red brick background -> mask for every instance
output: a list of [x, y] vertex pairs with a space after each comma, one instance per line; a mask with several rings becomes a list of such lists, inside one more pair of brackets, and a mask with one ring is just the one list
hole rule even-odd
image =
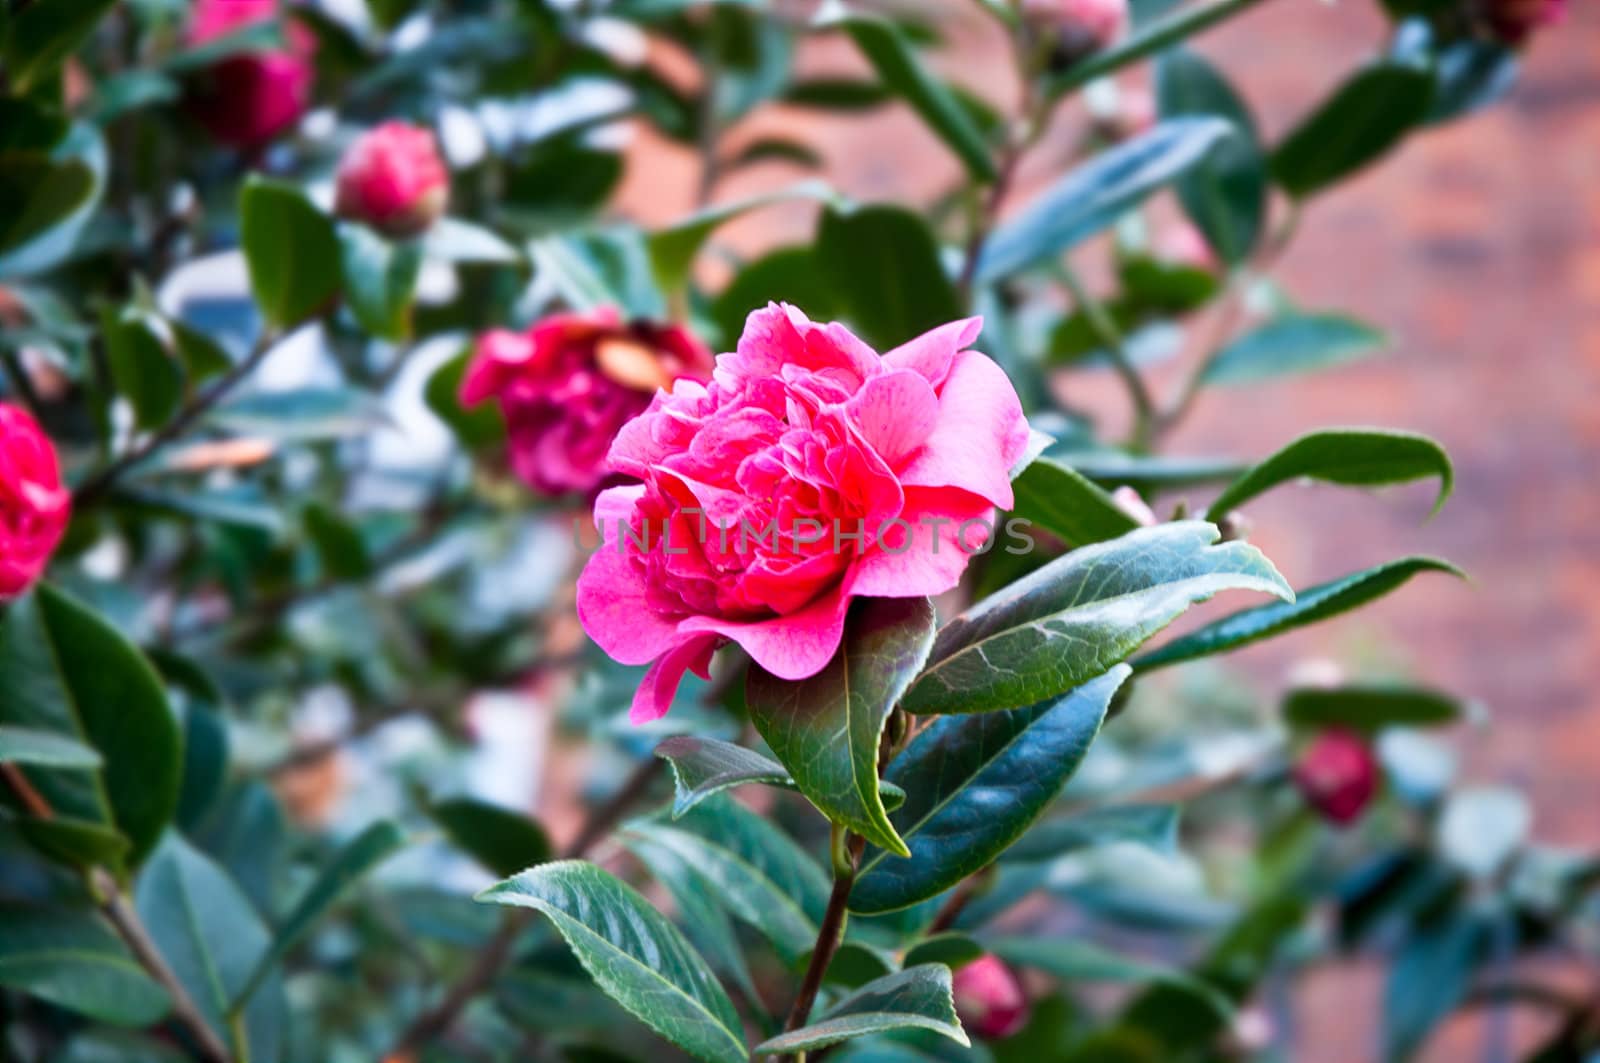
[[[1375, 496], [1329, 488], [1288, 488], [1249, 506], [1257, 541], [1297, 586], [1314, 583], [1403, 554], [1438, 553], [1469, 570], [1471, 584], [1426, 575], [1362, 613], [1247, 652], [1238, 659], [1270, 695], [1295, 659], [1313, 655], [1406, 672], [1484, 703], [1491, 726], [1458, 736], [1470, 775], [1525, 786], [1537, 801], [1536, 832], [1545, 841], [1600, 847], [1600, 436], [1600, 3], [1575, 0], [1568, 21], [1534, 41], [1520, 86], [1506, 105], [1412, 139], [1401, 152], [1313, 204], [1279, 274], [1301, 305], [1348, 310], [1390, 331], [1395, 344], [1383, 359], [1291, 382], [1209, 395], [1172, 440], [1172, 453], [1260, 455], [1317, 425], [1368, 424], [1416, 429], [1442, 440], [1457, 462], [1457, 492], [1441, 518], [1425, 521], [1431, 496], [1418, 486]], [[1225, 64], [1255, 106], [1268, 136], [1278, 135], [1380, 44], [1385, 27], [1373, 0], [1274, 0], [1208, 36], [1199, 47]], [[927, 204], [956, 178], [955, 165], [909, 114], [888, 112], [842, 119], [789, 115], [761, 119], [820, 146], [835, 184], [853, 197]], [[1300, 1018], [1304, 1063], [1346, 1063], [1372, 1057], [1369, 1033], [1353, 1037], [1352, 1016], [1377, 1016], [1381, 983], [1371, 972], [1348, 971], [1321, 977]], [[999, 104], [1012, 104], [1001, 40], [974, 4], [947, 2], [945, 72]], [[651, 144], [631, 172], [623, 199], [645, 220], [669, 219], [689, 207], [698, 168], [690, 153]], [[749, 248], [805, 235], [812, 212], [777, 208], [734, 229], [733, 241]], [[1012, 205], [1058, 169], [1084, 119], [1080, 110], [1041, 146]], [[774, 167], [719, 184], [718, 199], [783, 184], [791, 176]], [[856, 69], [848, 48], [821, 42], [802, 57], [812, 70]], [[1469, 1027], [1437, 1044], [1429, 1060], [1467, 1059], [1478, 1033]]]

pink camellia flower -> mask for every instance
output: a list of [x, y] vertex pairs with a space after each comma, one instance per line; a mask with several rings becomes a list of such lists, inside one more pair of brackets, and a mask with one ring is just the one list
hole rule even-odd
[[482, 336], [461, 385], [460, 402], [469, 406], [496, 399], [507, 423], [511, 463], [519, 478], [545, 494], [596, 490], [613, 474], [605, 459], [621, 426], [647, 409], [658, 390], [681, 378], [708, 380], [714, 367], [711, 353], [690, 331], [674, 325], [643, 322], [624, 323], [614, 309], [604, 308], [591, 313], [549, 316], [524, 333], [497, 329]]
[[50, 441], [27, 411], [0, 402], [0, 600], [19, 595], [39, 579], [65, 530], [70, 516], [71, 494], [62, 486], [57, 458]]
[[1053, 35], [1062, 59], [1074, 60], [1108, 47], [1124, 33], [1129, 23], [1129, 0], [1023, 0], [1022, 9], [1024, 20], [1038, 31]]
[[1305, 800], [1328, 820], [1339, 825], [1349, 824], [1359, 817], [1376, 793], [1379, 781], [1379, 764], [1369, 741], [1362, 735], [1344, 728], [1332, 728], [1319, 735], [1303, 753], [1294, 769], [1294, 779]]
[[[311, 58], [315, 50], [315, 39], [302, 25], [290, 23], [284, 27], [289, 46], [286, 51], [246, 53], [226, 58], [205, 72], [202, 83], [191, 96], [191, 107], [198, 119], [218, 141], [245, 150], [257, 149], [297, 123], [310, 105], [314, 74]], [[200, 45], [278, 16], [280, 8], [279, 0], [197, 0], [186, 39], [192, 45]]]
[[964, 1027], [982, 1039], [997, 1040], [1012, 1036], [1027, 1024], [1030, 1009], [1024, 990], [1016, 975], [1000, 960], [992, 954], [987, 954], [957, 970], [953, 977], [953, 992], [955, 1007]]
[[413, 236], [427, 230], [443, 213], [448, 202], [449, 174], [431, 130], [392, 120], [372, 129], [355, 142], [341, 160], [336, 179], [336, 204], [339, 215], [363, 222], [388, 235], [400, 237]]
[[1014, 504], [1008, 472], [1025, 451], [1029, 433], [1015, 390], [996, 364], [970, 347], [981, 330], [978, 318], [943, 325], [881, 356], [839, 324], [814, 324], [792, 306], [770, 305], [751, 314], [734, 353], [720, 356], [710, 384], [682, 381], [618, 434], [610, 453], [611, 468], [644, 482], [610, 489], [598, 496], [594, 512], [602, 543], [579, 579], [577, 607], [585, 629], [607, 653], [624, 664], [653, 663], [633, 701], [631, 719], [644, 722], [664, 715], [686, 669], [704, 677], [713, 651], [727, 639], [739, 643], [761, 667], [783, 680], [808, 677], [823, 669], [839, 645], [851, 598], [936, 595], [956, 585], [971, 555], [987, 542], [994, 509]]
[[1535, 30], [1563, 20], [1567, 9], [1567, 0], [1483, 0], [1482, 15], [1490, 30], [1505, 43], [1515, 46], [1523, 45]]

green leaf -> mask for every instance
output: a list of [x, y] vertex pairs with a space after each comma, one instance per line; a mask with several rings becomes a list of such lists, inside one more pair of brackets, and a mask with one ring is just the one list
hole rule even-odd
[[1359, 428], [1322, 430], [1307, 434], [1289, 444], [1228, 486], [1207, 511], [1207, 519], [1218, 520], [1253, 498], [1287, 481], [1303, 478], [1344, 485], [1381, 486], [1437, 476], [1441, 484], [1432, 510], [1436, 514], [1449, 496], [1453, 483], [1453, 468], [1443, 447], [1427, 436], [1397, 431]]
[[1041, 821], [1005, 852], [1003, 859], [1009, 862], [1031, 862], [1052, 860], [1078, 850], [1110, 844], [1139, 844], [1164, 852], [1176, 850], [1180, 809], [1173, 805], [1129, 805], [1107, 807]]
[[78, 769], [97, 769], [104, 763], [101, 757], [93, 748], [63, 734], [23, 727], [0, 724], [0, 763], [26, 764], [40, 767]]
[[851, 911], [874, 913], [899, 910], [934, 896], [988, 865], [1037, 821], [1077, 768], [1098, 732], [1112, 697], [1130, 672], [1127, 665], [1118, 665], [1063, 697], [1014, 711], [940, 717], [918, 734], [891, 764], [887, 776], [907, 791], [908, 801], [893, 816], [893, 824], [912, 852], [904, 861], [878, 848], [867, 851], [849, 900]]
[[1221, 349], [1210, 358], [1199, 375], [1199, 385], [1231, 385], [1250, 384], [1288, 374], [1316, 371], [1360, 359], [1380, 351], [1387, 341], [1383, 332], [1344, 315], [1290, 312], [1265, 322]]
[[[672, 814], [674, 819], [679, 818], [703, 801], [727, 789], [746, 784], [764, 784], [798, 792], [798, 786], [783, 766], [761, 754], [730, 742], [681, 734], [667, 739], [656, 747], [654, 754], [668, 761], [674, 773], [675, 791]], [[897, 787], [879, 783], [884, 805], [891, 810], [904, 802], [906, 794]]]
[[1417, 727], [1438, 726], [1455, 722], [1461, 717], [1462, 709], [1458, 700], [1443, 692], [1417, 687], [1367, 685], [1326, 688], [1303, 688], [1290, 691], [1283, 704], [1283, 718], [1293, 726], [1314, 729], [1338, 726], [1373, 732], [1386, 727]]
[[341, 581], [355, 581], [370, 575], [373, 565], [369, 550], [358, 529], [342, 516], [322, 503], [313, 503], [304, 508], [303, 519], [305, 531], [315, 547], [325, 579]]
[[1383, 1059], [1388, 1063], [1401, 1063], [1416, 1056], [1436, 1026], [1462, 1003], [1478, 967], [1490, 958], [1494, 941], [1494, 924], [1482, 913], [1456, 908], [1415, 928], [1400, 948], [1389, 973], [1383, 1001]]
[[781, 137], [759, 137], [745, 145], [726, 164], [731, 171], [762, 162], [777, 161], [810, 168], [820, 168], [824, 163], [824, 159], [816, 150], [801, 142]]
[[870, 110], [883, 105], [895, 98], [880, 81], [837, 77], [800, 78], [791, 84], [781, 98], [781, 102], [793, 106], [848, 112]]
[[0, 156], [0, 200], [8, 205], [0, 222], [0, 253], [10, 252], [30, 243], [50, 229], [63, 223], [92, 198], [95, 188], [95, 177], [90, 167], [81, 161], [70, 159], [58, 161], [37, 153]]
[[341, 247], [332, 222], [296, 186], [253, 176], [244, 184], [239, 205], [241, 238], [256, 301], [266, 321], [280, 329], [297, 325], [325, 308], [334, 298], [341, 284]]
[[166, 1014], [171, 1004], [165, 991], [145, 974], [108, 925], [90, 912], [28, 904], [0, 903], [0, 986], [25, 993], [101, 1022], [122, 1026], [142, 1027], [154, 1024]]
[[56, 815], [48, 819], [19, 815], [14, 818], [20, 834], [44, 855], [68, 865], [81, 868], [96, 865], [115, 869], [123, 866], [130, 848], [127, 839], [110, 827], [80, 818]]
[[831, 887], [830, 879], [813, 858], [782, 830], [766, 819], [724, 795], [703, 802], [672, 824], [673, 828], [688, 831], [727, 851], [754, 869], [754, 873], [769, 881], [786, 894], [813, 924], [821, 921]]
[[745, 1063], [747, 1056], [741, 1022], [729, 998], [703, 960], [682, 935], [633, 888], [597, 866], [579, 861], [561, 861], [530, 869], [481, 893], [480, 901], [533, 908], [549, 918], [601, 990], [650, 1027], [689, 1054], [712, 1063]]
[[997, 173], [989, 148], [980, 131], [951, 90], [924, 67], [899, 29], [884, 18], [846, 11], [817, 25], [824, 27], [844, 29], [887, 87], [916, 111], [926, 125], [957, 155], [975, 181], [994, 181]]
[[424, 390], [424, 399], [430, 410], [450, 428], [463, 445], [472, 450], [489, 449], [499, 446], [506, 437], [506, 427], [500, 411], [491, 403], [469, 409], [462, 406], [459, 397], [461, 385], [474, 354], [470, 344], [455, 356], [440, 365], [429, 378]]
[[230, 400], [211, 414], [208, 420], [221, 427], [241, 435], [257, 435], [280, 441], [308, 442], [366, 435], [389, 424], [390, 420], [380, 398], [370, 392], [350, 387], [310, 387], [276, 391], [261, 391]]
[[1433, 102], [1427, 120], [1430, 124], [1449, 122], [1500, 102], [1516, 84], [1519, 73], [1519, 57], [1516, 49], [1497, 42], [1471, 39], [1450, 42], [1440, 50], [1433, 61], [1436, 84]]
[[1032, 462], [1013, 482], [1015, 495], [1014, 516], [1036, 523], [1074, 545], [1084, 545], [1116, 538], [1137, 529], [1139, 524], [1118, 506], [1109, 494], [1066, 464], [1048, 457], [1041, 457]]
[[350, 309], [362, 327], [377, 337], [393, 341], [404, 339], [410, 331], [410, 309], [423, 259], [421, 246], [413, 241], [392, 242], [362, 225], [344, 222], [337, 229], [345, 294]]
[[65, 736], [95, 749], [105, 761], [99, 772], [29, 769], [29, 780], [57, 813], [119, 830], [131, 843], [130, 860], [136, 864], [149, 852], [176, 811], [182, 759], [180, 732], [159, 677], [144, 657], [105, 620], [47, 584], [8, 605], [0, 627], [0, 717], [4, 723]]
[[446, 217], [439, 220], [419, 239], [426, 258], [453, 263], [480, 263], [502, 265], [518, 265], [524, 263], [524, 256], [512, 245], [491, 230], [479, 225], [459, 219]]
[[458, 797], [428, 803], [426, 809], [429, 815], [443, 830], [452, 843], [496, 874], [504, 877], [549, 860], [554, 852], [548, 836], [539, 824], [527, 816], [513, 810], [468, 797]]
[[1464, 573], [1446, 561], [1425, 557], [1410, 557], [1376, 566], [1299, 592], [1293, 601], [1267, 605], [1238, 612], [1169, 643], [1133, 661], [1140, 673], [1184, 661], [1227, 651], [1347, 612], [1394, 590], [1420, 572], [1437, 571], [1465, 578]]
[[188, 385], [192, 388], [207, 379], [227, 372], [233, 365], [232, 359], [212, 338], [177, 319], [168, 319], [166, 323], [172, 334], [177, 353], [183, 364]]
[[929, 665], [902, 701], [907, 711], [918, 713], [978, 713], [1026, 704], [1059, 695], [1110, 669], [1190, 607], [1225, 589], [1253, 590], [1292, 600], [1293, 593], [1269, 561], [1255, 548], [1239, 542], [1217, 544], [1218, 532], [1213, 525], [1188, 520], [1145, 528], [1111, 541], [1080, 548], [1048, 564], [973, 607], [939, 632]]
[[22, 94], [52, 73], [85, 42], [101, 19], [114, 5], [114, 0], [37, 0], [14, 13], [5, 52], [10, 92]]
[[1407, 63], [1381, 62], [1361, 70], [1288, 134], [1272, 155], [1271, 170], [1278, 184], [1293, 197], [1304, 198], [1352, 174], [1384, 155], [1427, 117], [1433, 103], [1434, 77], [1429, 69]]
[[673, 291], [687, 284], [695, 257], [714, 231], [725, 223], [750, 211], [774, 204], [799, 199], [812, 199], [824, 202], [839, 202], [839, 197], [826, 182], [815, 180], [802, 182], [779, 190], [709, 207], [647, 236], [647, 244], [651, 265], [657, 281], [664, 290]]
[[1159, 964], [1131, 959], [1082, 939], [1050, 936], [985, 936], [979, 940], [985, 949], [1013, 966], [1040, 970], [1065, 983], [1094, 982], [1116, 982], [1137, 983], [1164, 982], [1192, 993], [1225, 1018], [1231, 1018], [1236, 1010], [1226, 996], [1202, 980], [1182, 971]]
[[815, 251], [815, 267], [829, 286], [834, 309], [854, 325], [868, 342], [886, 350], [905, 342], [934, 327], [963, 316], [962, 302], [942, 265], [934, 235], [919, 214], [896, 206], [876, 205], [846, 211], [826, 210], [820, 220]]
[[1246, 261], [1258, 243], [1266, 219], [1268, 183], [1266, 160], [1251, 111], [1218, 69], [1194, 52], [1178, 50], [1164, 54], [1158, 63], [1156, 82], [1160, 113], [1165, 118], [1193, 115], [1213, 115], [1231, 121], [1235, 132], [1178, 181], [1174, 187], [1185, 211], [1223, 260], [1233, 265]]
[[879, 978], [852, 992], [827, 1011], [820, 1020], [765, 1041], [753, 1050], [756, 1055], [808, 1052], [846, 1040], [899, 1030], [928, 1030], [970, 1047], [970, 1043], [955, 1012], [950, 969], [940, 964], [922, 964]]
[[1216, 0], [1217, 2], [1184, 4], [1172, 12], [1144, 23], [1119, 42], [1073, 65], [1047, 82], [1046, 93], [1054, 97], [1084, 86], [1121, 68], [1162, 51], [1250, 8], [1261, 0]]
[[102, 333], [106, 347], [106, 356], [117, 391], [128, 400], [134, 410], [136, 426], [145, 430], [161, 427], [176, 412], [184, 391], [184, 374], [145, 314], [136, 310], [127, 309], [120, 312], [108, 310], [103, 318]]
[[232, 995], [230, 1010], [236, 1011], [245, 1007], [256, 990], [266, 981], [275, 966], [329, 908], [361, 878], [404, 846], [407, 840], [402, 830], [391, 821], [380, 821], [369, 826], [341, 848], [313, 882], [307, 887], [246, 980], [242, 989]]
[[1057, 458], [1102, 487], [1127, 485], [1141, 491], [1158, 491], [1232, 480], [1249, 469], [1248, 464], [1229, 458], [1183, 457], [1142, 457], [1108, 450], [1064, 453]]
[[747, 684], [747, 705], [752, 722], [802, 792], [830, 820], [903, 857], [910, 854], [890, 823], [879, 793], [878, 760], [882, 730], [894, 706], [920, 670], [932, 646], [936, 621], [932, 605], [925, 599], [865, 599], [852, 605], [840, 647], [830, 662], [814, 676], [797, 682], [779, 679], [752, 663]]
[[[168, 833], [138, 878], [135, 900], [138, 912], [152, 939], [212, 1030], [226, 1043], [234, 1043], [234, 1034], [227, 1019], [229, 1008], [271, 947], [271, 938], [255, 909], [223, 870], [175, 833]], [[287, 1017], [281, 982], [275, 974], [245, 1009], [240, 1025], [251, 1061], [274, 1061], [281, 1057]], [[236, 1046], [243, 1057], [245, 1046]]]
[[1150, 131], [1099, 154], [1057, 180], [1014, 218], [998, 227], [983, 248], [976, 273], [977, 281], [986, 284], [1058, 255], [1112, 225], [1124, 213], [1201, 162], [1216, 147], [1234, 134], [1233, 127], [1221, 118], [1191, 117], [1164, 121]]

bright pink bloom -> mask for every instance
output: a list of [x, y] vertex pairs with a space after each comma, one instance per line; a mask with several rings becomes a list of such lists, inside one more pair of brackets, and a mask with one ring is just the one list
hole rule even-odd
[[1059, 38], [1063, 51], [1075, 57], [1103, 49], [1116, 41], [1126, 30], [1129, 20], [1129, 0], [1023, 0], [1023, 16], [1030, 24]]
[[1493, 33], [1507, 43], [1514, 46], [1524, 44], [1535, 30], [1563, 20], [1566, 14], [1568, 0], [1483, 0], [1482, 9], [1484, 18]]
[[681, 378], [709, 380], [713, 365], [712, 353], [690, 332], [678, 326], [645, 322], [623, 323], [615, 310], [604, 308], [588, 314], [550, 316], [523, 333], [497, 329], [481, 337], [460, 389], [460, 402], [471, 407], [490, 399], [497, 400], [508, 427], [510, 458], [518, 477], [545, 494], [595, 490], [614, 473], [605, 460], [619, 429], [649, 407], [658, 390]]
[[610, 452], [611, 467], [644, 483], [605, 490], [594, 508], [603, 543], [578, 580], [578, 612], [587, 631], [610, 656], [625, 664], [653, 663], [633, 702], [631, 718], [640, 723], [665, 714], [685, 669], [704, 676], [714, 649], [731, 639], [767, 671], [785, 680], [808, 677], [823, 668], [838, 648], [852, 597], [911, 597], [938, 594], [956, 585], [972, 553], [985, 544], [995, 508], [1014, 504], [1008, 472], [1024, 451], [1030, 433], [1014, 388], [995, 362], [969, 348], [981, 330], [978, 318], [948, 323], [881, 356], [839, 324], [815, 325], [793, 307], [772, 305], [751, 314], [735, 353], [720, 356], [710, 385], [683, 381], [620, 432]]
[[1023, 987], [1014, 973], [1000, 960], [992, 954], [987, 954], [957, 970], [953, 977], [954, 1002], [963, 1026], [979, 1038], [997, 1040], [1012, 1036], [1026, 1026], [1030, 1009]]
[[436, 140], [431, 130], [392, 120], [372, 129], [355, 142], [342, 159], [336, 178], [338, 214], [363, 222], [390, 236], [414, 236], [426, 230], [444, 213], [449, 194], [449, 172], [438, 151]]
[[1156, 250], [1162, 259], [1175, 264], [1206, 271], [1214, 271], [1220, 268], [1220, 262], [1206, 237], [1196, 226], [1187, 221], [1177, 221], [1163, 230], [1158, 241]]
[[1294, 779], [1305, 800], [1328, 820], [1341, 825], [1349, 824], [1359, 817], [1376, 793], [1380, 775], [1379, 764], [1369, 741], [1362, 735], [1344, 728], [1332, 728], [1319, 735], [1304, 752], [1294, 770]]
[[[311, 58], [315, 50], [315, 38], [301, 25], [291, 22], [284, 28], [289, 44], [287, 51], [250, 53], [232, 56], [210, 68], [190, 100], [196, 117], [218, 141], [243, 149], [259, 148], [296, 124], [310, 106], [314, 75]], [[199, 45], [278, 16], [280, 8], [279, 0], [197, 0], [187, 36], [190, 45]]]
[[40, 577], [69, 523], [71, 495], [62, 485], [57, 457], [50, 441], [28, 413], [16, 406], [0, 403], [0, 600], [21, 594]]

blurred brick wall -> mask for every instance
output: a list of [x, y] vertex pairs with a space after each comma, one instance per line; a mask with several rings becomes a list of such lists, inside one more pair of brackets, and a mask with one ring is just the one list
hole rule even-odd
[[[1425, 522], [1432, 494], [1418, 486], [1372, 496], [1329, 488], [1287, 488], [1249, 506], [1257, 541], [1297, 586], [1314, 583], [1406, 553], [1439, 553], [1466, 568], [1471, 584], [1425, 575], [1361, 614], [1247, 651], [1236, 658], [1267, 695], [1278, 690], [1295, 659], [1317, 656], [1405, 671], [1484, 703], [1492, 726], [1458, 736], [1468, 774], [1525, 786], [1536, 798], [1536, 832], [1546, 841], [1600, 847], [1600, 503], [1600, 4], [1578, 0], [1567, 22], [1537, 38], [1510, 103], [1453, 126], [1416, 136], [1397, 154], [1313, 204], [1279, 275], [1303, 306], [1346, 309], [1388, 330], [1396, 341], [1387, 357], [1307, 379], [1208, 396], [1172, 441], [1172, 453], [1261, 455], [1314, 426], [1365, 424], [1416, 429], [1442, 440], [1457, 463], [1457, 490], [1442, 518]], [[1268, 137], [1281, 133], [1380, 42], [1384, 25], [1372, 0], [1275, 0], [1202, 39], [1200, 49], [1225, 63], [1255, 106]], [[928, 203], [958, 176], [948, 154], [905, 113], [865, 116], [767, 115], [734, 136], [780, 128], [820, 146], [835, 184], [855, 198]], [[1382, 985], [1375, 972], [1355, 970], [1320, 976], [1298, 1019], [1301, 1063], [1348, 1063], [1373, 1057], [1371, 1029], [1353, 1029], [1350, 1016], [1377, 1016]], [[937, 60], [944, 71], [998, 104], [1012, 104], [1002, 41], [974, 4], [944, 1], [950, 48]], [[623, 193], [630, 212], [648, 221], [669, 219], [690, 207], [698, 169], [692, 154], [654, 143], [643, 147]], [[808, 234], [813, 209], [775, 208], [730, 228], [729, 242], [751, 250]], [[1084, 117], [1069, 113], [1036, 154], [1011, 207], [1061, 167]], [[1476, 1057], [1477, 1021], [1464, 1020], [1429, 1053], [1430, 1062]], [[859, 69], [847, 46], [817, 41], [802, 57], [812, 72]], [[717, 199], [779, 186], [794, 176], [774, 166], [718, 185]]]

